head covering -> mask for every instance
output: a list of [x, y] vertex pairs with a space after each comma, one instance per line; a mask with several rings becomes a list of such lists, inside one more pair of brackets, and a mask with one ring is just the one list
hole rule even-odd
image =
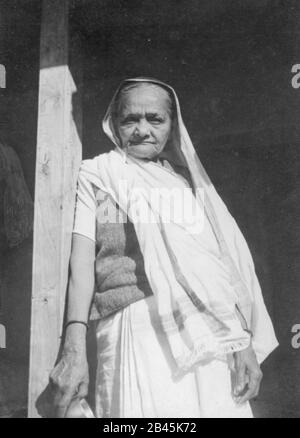
[[115, 102], [123, 88], [131, 84], [142, 84], [146, 83], [162, 87], [169, 95], [172, 102], [172, 110], [174, 113], [172, 123], [172, 129], [171, 136], [164, 149], [159, 155], [159, 157], [166, 158], [170, 161], [178, 165], [187, 166], [186, 161], [180, 147], [177, 112], [176, 108], [177, 106], [171, 88], [162, 82], [152, 78], [137, 78], [135, 79], [128, 79], [123, 81], [115, 93], [104, 117], [102, 126], [105, 133], [120, 151], [126, 155], [127, 151], [122, 149], [119, 137], [115, 130], [115, 125], [112, 117], [115, 107]]
[[[256, 275], [252, 258], [246, 242], [237, 225], [213, 186], [198, 157], [182, 120], [179, 102], [175, 92], [170, 86], [156, 79], [142, 78], [126, 79], [117, 90], [109, 106], [103, 121], [103, 130], [115, 145], [115, 150], [83, 162], [79, 177], [88, 180], [111, 195], [114, 199], [133, 221], [145, 263], [145, 270], [157, 302], [158, 312], [169, 341], [170, 347], [179, 370], [187, 370], [201, 360], [206, 360], [246, 348], [249, 344], [249, 334], [241, 327], [240, 316], [246, 326], [253, 334], [253, 345], [260, 362], [278, 345], [270, 318], [266, 309]], [[212, 245], [204, 243], [203, 234], [191, 231], [191, 223], [196, 226], [201, 217], [188, 218], [190, 223], [185, 219], [181, 224], [172, 222], [167, 223], [162, 220], [162, 213], [145, 194], [155, 188], [162, 188], [184, 190], [182, 184], [176, 176], [152, 162], [148, 162], [128, 156], [120, 146], [112, 121], [112, 111], [119, 92], [126, 84], [146, 82], [160, 86], [168, 91], [174, 101], [176, 120], [175, 136], [172, 140], [172, 146], [188, 168], [191, 176], [195, 195], [187, 195], [191, 206], [202, 208], [211, 231], [210, 240], [217, 240], [218, 252]], [[134, 220], [136, 212], [141, 216], [147, 210], [155, 217], [155, 223], [143, 223], [139, 220]], [[136, 187], [142, 187], [142, 195], [133, 199], [132, 193]], [[127, 187], [122, 186], [122, 181], [127, 183]], [[167, 199], [164, 206], [170, 207]]]

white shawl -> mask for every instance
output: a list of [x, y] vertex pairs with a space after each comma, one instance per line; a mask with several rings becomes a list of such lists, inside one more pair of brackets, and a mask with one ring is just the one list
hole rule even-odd
[[[145, 264], [145, 271], [155, 297], [162, 326], [168, 338], [171, 351], [180, 371], [186, 371], [200, 361], [205, 361], [247, 348], [250, 341], [248, 332], [244, 330], [237, 313], [244, 319], [244, 323], [253, 334], [253, 345], [260, 363], [278, 345], [270, 318], [267, 312], [255, 271], [252, 258], [243, 235], [213, 186], [196, 153], [181, 117], [179, 102], [173, 89], [160, 81], [143, 78], [126, 80], [118, 89], [109, 107], [103, 122], [103, 129], [116, 146], [115, 150], [98, 156], [91, 160], [83, 160], [79, 177], [83, 182], [88, 181], [108, 193], [133, 222]], [[130, 157], [120, 148], [118, 139], [115, 135], [111, 116], [114, 99], [124, 83], [141, 81], [155, 83], [169, 90], [174, 99], [177, 125], [172, 141], [172, 146], [183, 159], [191, 174], [195, 195], [187, 187], [186, 183], [175, 173], [153, 162]], [[183, 208], [190, 211], [178, 220], [165, 215], [174, 200], [165, 194], [174, 189], [183, 194], [189, 208]], [[160, 202], [154, 202], [153, 193], [160, 193]]]

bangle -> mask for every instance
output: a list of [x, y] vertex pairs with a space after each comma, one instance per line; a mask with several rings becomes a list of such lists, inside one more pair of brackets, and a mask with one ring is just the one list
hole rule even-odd
[[72, 320], [68, 322], [67, 322], [65, 326], [65, 330], [69, 325], [76, 324], [81, 324], [85, 326], [88, 331], [89, 327], [88, 323], [87, 323], [83, 321], [76, 320]]

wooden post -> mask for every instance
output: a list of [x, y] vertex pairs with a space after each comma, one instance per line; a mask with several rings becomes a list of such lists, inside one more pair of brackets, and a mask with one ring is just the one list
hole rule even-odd
[[79, 113], [73, 119], [74, 101], [78, 94], [70, 69], [69, 5], [67, 0], [43, 0], [40, 55], [40, 77], [35, 193], [34, 239], [33, 262], [30, 368], [29, 383], [29, 417], [39, 417], [35, 403], [48, 384], [49, 374], [55, 363], [59, 349], [63, 318], [68, 277], [68, 265], [70, 253], [75, 197], [76, 181], [81, 160], [81, 118]]

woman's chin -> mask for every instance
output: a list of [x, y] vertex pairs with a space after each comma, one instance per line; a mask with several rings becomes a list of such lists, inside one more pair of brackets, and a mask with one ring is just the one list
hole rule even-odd
[[127, 149], [127, 153], [131, 156], [136, 158], [145, 159], [150, 159], [150, 160], [154, 158], [158, 155], [159, 152], [154, 145], [144, 145], [143, 144], [139, 145], [129, 146]]

